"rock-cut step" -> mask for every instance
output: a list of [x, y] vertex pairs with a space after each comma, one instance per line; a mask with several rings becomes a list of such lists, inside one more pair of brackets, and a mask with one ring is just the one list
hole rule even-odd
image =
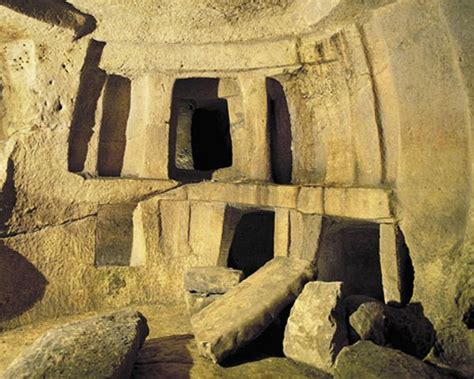
[[192, 317], [191, 321], [195, 337], [200, 354], [210, 359], [215, 363], [220, 362], [243, 346], [257, 337], [270, 325], [287, 306], [293, 303], [302, 290], [305, 284], [313, 278], [314, 274], [311, 262], [294, 258], [276, 257], [263, 266], [259, 270], [201, 311]]

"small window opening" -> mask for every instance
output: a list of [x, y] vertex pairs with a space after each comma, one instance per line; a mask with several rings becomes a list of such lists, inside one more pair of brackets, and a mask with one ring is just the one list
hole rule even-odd
[[228, 257], [228, 266], [243, 271], [246, 277], [254, 273], [274, 256], [274, 225], [275, 215], [273, 211], [256, 211], [243, 214], [236, 227]]
[[169, 172], [172, 179], [188, 181], [210, 179], [213, 171], [232, 166], [232, 144], [230, 132], [230, 125], [227, 99], [217, 98], [219, 79], [199, 78], [192, 79], [181, 79], [176, 81], [173, 91], [173, 100], [171, 116], [170, 145], [170, 159]]
[[324, 281], [344, 281], [346, 295], [365, 295], [384, 301], [379, 251], [379, 225], [375, 223], [363, 222], [338, 221], [326, 218], [323, 221], [317, 260], [318, 279]]
[[280, 83], [276, 80], [267, 77], [266, 84], [268, 108], [268, 128], [270, 144], [270, 154], [272, 178], [275, 183], [282, 184], [291, 184], [292, 178], [292, 137], [290, 116], [284, 90]]

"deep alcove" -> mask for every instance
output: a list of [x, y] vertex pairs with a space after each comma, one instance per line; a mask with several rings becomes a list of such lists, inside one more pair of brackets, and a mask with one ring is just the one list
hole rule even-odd
[[234, 237], [229, 251], [228, 262], [228, 266], [237, 269], [242, 270], [246, 276], [251, 275], [268, 261], [273, 258], [274, 252], [274, 230], [275, 214], [271, 211], [254, 211], [243, 215], [236, 227]]
[[379, 251], [379, 228], [378, 224], [368, 222], [338, 221], [326, 218], [323, 223], [317, 257], [318, 280], [327, 281], [343, 281], [346, 295], [364, 295], [383, 300], [383, 293]]
[[232, 162], [232, 150], [230, 138], [228, 112], [226, 100], [219, 99], [203, 104], [195, 110], [192, 117], [191, 136], [192, 153], [195, 170], [214, 170], [231, 166]]
[[219, 80], [211, 78], [193, 78], [189, 79], [180, 79], [176, 81], [173, 91], [173, 96], [170, 127], [170, 137], [169, 172], [170, 178], [183, 181], [193, 181], [211, 178], [213, 171], [232, 166], [232, 144], [230, 130], [229, 114], [227, 100], [218, 97], [218, 88]]

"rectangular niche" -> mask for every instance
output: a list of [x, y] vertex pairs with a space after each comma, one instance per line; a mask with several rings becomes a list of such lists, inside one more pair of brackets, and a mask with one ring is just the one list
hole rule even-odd
[[99, 208], [97, 217], [96, 234], [95, 266], [126, 266], [137, 265], [133, 263], [137, 261], [132, 255], [133, 229], [133, 214], [136, 204], [130, 204], [122, 204], [104, 205]]
[[324, 217], [320, 237], [317, 258], [318, 280], [327, 281], [344, 281], [346, 295], [366, 295], [383, 301], [384, 299], [380, 261], [379, 244], [379, 225], [375, 223], [332, 219]]
[[225, 211], [223, 237], [221, 252], [228, 257], [226, 266], [243, 271], [246, 277], [252, 274], [274, 257], [274, 241], [275, 219], [275, 212], [267, 210], [229, 207]]
[[131, 81], [127, 78], [116, 75], [110, 75], [106, 79], [102, 105], [103, 110], [102, 119], [99, 136], [99, 143], [97, 167], [99, 176], [117, 177], [121, 176], [124, 158], [126, 143], [126, 130], [130, 111], [131, 95]]
[[171, 179], [183, 181], [195, 181], [211, 179], [213, 171], [232, 166], [232, 144], [230, 132], [230, 124], [227, 100], [218, 96], [219, 79], [211, 78], [191, 78], [189, 79], [178, 79], [174, 84], [170, 125], [170, 140], [169, 175]]

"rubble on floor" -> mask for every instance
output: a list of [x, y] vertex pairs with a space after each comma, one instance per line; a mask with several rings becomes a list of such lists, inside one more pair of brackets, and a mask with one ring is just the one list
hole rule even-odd
[[391, 347], [418, 358], [423, 359], [429, 352], [434, 344], [436, 336], [434, 329], [430, 321], [424, 316], [422, 307], [416, 303], [412, 303], [402, 307], [398, 307], [384, 304], [375, 299], [368, 297], [354, 297], [350, 296], [345, 301], [349, 316], [349, 334], [351, 342], [355, 342], [360, 339], [363, 340], [370, 340], [378, 345]]
[[326, 282], [316, 281], [306, 284], [301, 294], [297, 299], [291, 311], [285, 331], [284, 344], [284, 353], [288, 357], [321, 369], [328, 372], [332, 372], [332, 366], [337, 355], [342, 348], [348, 344], [345, 311], [342, 301], [343, 293], [343, 282]]
[[[311, 262], [292, 258], [277, 257], [241, 283], [234, 285], [240, 277], [233, 270], [222, 268], [193, 268], [185, 277], [185, 288], [189, 291], [206, 291], [223, 292], [228, 289], [227, 294], [187, 292], [186, 299], [188, 309], [193, 316], [192, 325], [199, 352], [217, 364], [262, 334], [277, 319], [284, 328], [283, 351], [285, 356], [297, 362], [303, 363], [328, 373], [333, 373], [335, 361], [341, 349], [350, 344], [362, 340], [370, 341], [382, 347], [392, 348], [420, 359], [424, 358], [434, 344], [435, 338], [434, 329], [418, 304], [409, 304], [399, 308], [393, 304], [387, 305], [371, 297], [360, 295], [347, 295], [343, 282], [314, 281]], [[278, 317], [284, 308], [292, 309], [282, 322]], [[383, 359], [386, 350], [381, 350]]]
[[230, 290], [220, 298], [192, 317], [191, 321], [195, 337], [200, 353], [215, 362], [220, 362], [225, 358], [247, 343], [259, 336], [278, 316], [280, 312], [293, 302], [302, 290], [304, 286], [314, 275], [312, 264], [308, 261], [292, 258], [276, 257], [262, 267], [258, 271]]

